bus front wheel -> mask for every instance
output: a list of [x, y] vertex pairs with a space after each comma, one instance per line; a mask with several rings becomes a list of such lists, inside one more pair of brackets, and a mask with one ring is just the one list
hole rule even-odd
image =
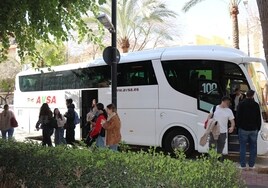
[[173, 154], [176, 149], [181, 149], [185, 152], [186, 156], [188, 156], [193, 152], [194, 148], [194, 142], [192, 137], [190, 133], [187, 131], [183, 129], [174, 129], [172, 130], [166, 134], [163, 145], [165, 150], [166, 151]]

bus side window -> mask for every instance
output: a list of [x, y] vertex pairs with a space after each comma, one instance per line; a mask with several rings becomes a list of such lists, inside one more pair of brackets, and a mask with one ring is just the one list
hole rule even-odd
[[208, 112], [209, 112], [211, 108], [215, 105], [220, 104], [221, 99], [223, 95], [218, 83], [213, 81], [207, 80], [199, 80], [198, 84], [199, 84], [198, 104], [198, 109]]
[[130, 86], [149, 85], [156, 85], [157, 83], [156, 77], [152, 66], [152, 62], [150, 61], [145, 61], [143, 62], [137, 62], [129, 63], [119, 64], [118, 69], [118, 78], [117, 76], [118, 82], [118, 86]]
[[66, 71], [63, 73], [62, 86], [63, 89], [75, 89], [76, 87], [76, 77], [73, 71], [71, 69], [70, 71]]
[[178, 86], [178, 82], [179, 84], [178, 80], [179, 81], [177, 77], [172, 75], [173, 76], [169, 76], [168, 79], [170, 83], [170, 84], [173, 88], [177, 88]]
[[31, 85], [29, 79], [25, 79], [24, 81], [23, 88], [24, 91], [30, 91], [31, 87]]
[[139, 72], [135, 73], [131, 78], [131, 84], [134, 85], [147, 85], [147, 84], [144, 77], [139, 76]]
[[122, 86], [124, 82], [124, 76], [122, 72], [120, 72], [122, 71], [118, 72], [117, 79], [118, 86]]
[[30, 75], [20, 76], [19, 79], [19, 86], [20, 90], [24, 92], [33, 91], [41, 91], [42, 87], [41, 89], [41, 82], [40, 84], [41, 75], [39, 74], [35, 74], [37, 75]]
[[111, 84], [111, 75], [110, 70], [108, 66], [104, 66], [102, 67], [98, 67], [96, 73], [97, 73], [96, 76], [96, 80], [98, 80], [98, 87], [109, 87]]
[[201, 75], [200, 74], [199, 79], [206, 79], [206, 76], [205, 75]]

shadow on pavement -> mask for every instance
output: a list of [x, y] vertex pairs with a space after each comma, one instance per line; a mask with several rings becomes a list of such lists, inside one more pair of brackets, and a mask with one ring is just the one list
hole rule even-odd
[[33, 140], [42, 141], [42, 136], [28, 136], [30, 137], [25, 137], [25, 139], [29, 139]]

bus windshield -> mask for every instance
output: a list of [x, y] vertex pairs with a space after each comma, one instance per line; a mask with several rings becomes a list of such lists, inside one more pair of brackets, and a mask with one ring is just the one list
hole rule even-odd
[[254, 62], [246, 65], [249, 76], [250, 76], [255, 88], [256, 92], [262, 112], [263, 117], [266, 122], [268, 121], [268, 116], [267, 101], [268, 85], [266, 77], [266, 74], [263, 73], [264, 69], [262, 64], [258, 62]]

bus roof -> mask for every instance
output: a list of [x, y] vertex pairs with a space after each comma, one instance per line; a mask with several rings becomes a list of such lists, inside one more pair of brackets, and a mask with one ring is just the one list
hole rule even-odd
[[[247, 61], [245, 62], [250, 62], [250, 60], [255, 61], [259, 58], [253, 58], [249, 57], [243, 52], [237, 49], [215, 45], [191, 45], [187, 46], [179, 46], [175, 47], [161, 48], [150, 50], [146, 50], [127, 53], [121, 55], [120, 63], [133, 62], [139, 61], [159, 59], [163, 60], [186, 59], [202, 59], [217, 60], [228, 61], [233, 62], [238, 64], [243, 62], [244, 57]], [[51, 71], [47, 68], [37, 69], [31, 69], [21, 72], [17, 75], [39, 74], [41, 71], [45, 72], [56, 71], [69, 70], [93, 66], [106, 65], [102, 57], [98, 59], [81, 63], [70, 64], [50, 67]]]

